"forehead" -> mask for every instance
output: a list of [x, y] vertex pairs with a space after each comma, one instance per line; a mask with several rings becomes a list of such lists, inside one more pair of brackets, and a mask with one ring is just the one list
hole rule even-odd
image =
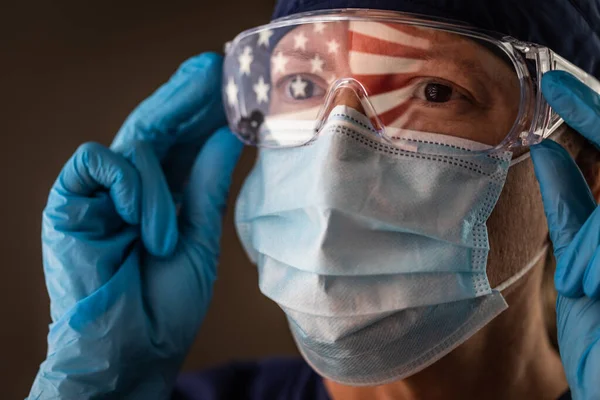
[[444, 68], [475, 76], [499, 83], [517, 79], [513, 64], [500, 48], [490, 52], [496, 45], [455, 33], [429, 28], [397, 23], [387, 23], [368, 21], [337, 21], [333, 22], [303, 24], [292, 29], [281, 38], [273, 50], [273, 54], [284, 54], [296, 62], [309, 64], [316, 55], [323, 61], [324, 68], [337, 74], [356, 77], [367, 77], [371, 80], [376, 76], [380, 77], [401, 74], [409, 74], [438, 71]]
[[476, 50], [482, 48], [475, 41], [461, 35], [431, 28], [414, 26], [397, 23], [388, 23], [364, 21], [341, 21], [339, 22], [329, 22], [309, 23], [297, 26], [284, 35], [277, 45], [277, 49], [320, 48], [325, 48], [330, 41], [334, 40], [344, 49], [351, 50], [357, 48], [361, 48], [373, 50], [378, 49], [396, 50], [401, 48], [419, 50], [423, 52], [433, 51], [441, 46], [460, 46]]

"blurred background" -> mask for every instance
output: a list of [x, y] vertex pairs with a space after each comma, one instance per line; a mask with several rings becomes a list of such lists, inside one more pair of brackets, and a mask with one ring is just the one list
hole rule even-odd
[[[94, 141], [108, 145], [128, 113], [174, 72], [178, 65], [188, 57], [208, 50], [221, 51], [223, 44], [241, 31], [269, 20], [275, 0], [232, 0], [221, 2], [174, 0], [167, 2], [151, 2], [139, 0], [57, 0], [49, 1], [32, 0], [25, 2], [4, 2], [0, 16], [0, 115], [2, 119], [1, 134], [5, 141], [0, 151], [0, 205], [2, 225], [0, 229], [0, 347], [0, 399], [23, 399], [28, 393], [35, 374], [46, 353], [46, 337], [49, 321], [49, 304], [42, 271], [40, 237], [40, 219], [49, 189], [63, 164], [81, 142]], [[185, 365], [186, 370], [204, 368], [234, 359], [244, 359], [276, 354], [292, 354], [296, 352], [283, 315], [277, 306], [259, 294], [256, 271], [246, 258], [235, 233], [232, 218], [233, 201], [253, 161], [253, 152], [246, 151], [236, 172], [230, 208], [225, 223], [221, 264], [211, 308]]]

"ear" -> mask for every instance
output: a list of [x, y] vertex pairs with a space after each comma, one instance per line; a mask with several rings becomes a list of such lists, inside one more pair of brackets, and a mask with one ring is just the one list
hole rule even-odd
[[[600, 203], [600, 179], [596, 179], [595, 186], [591, 187], [593, 195], [596, 200], [596, 201]], [[600, 174], [598, 175], [599, 177], [600, 175]]]
[[596, 201], [600, 203], [600, 179], [597, 179], [594, 187], [591, 187], [593, 195], [596, 200]]
[[562, 124], [557, 131], [555, 140], [566, 149], [576, 162], [587, 182], [597, 202], [600, 202], [600, 149], [586, 139], [580, 134], [566, 124]]

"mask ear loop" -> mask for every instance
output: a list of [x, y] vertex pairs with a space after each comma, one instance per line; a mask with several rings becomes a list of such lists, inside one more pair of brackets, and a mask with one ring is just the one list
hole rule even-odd
[[514, 159], [512, 159], [509, 166], [512, 167], [530, 158], [530, 151], [528, 150], [527, 152]]
[[546, 255], [550, 245], [546, 243], [534, 258], [522, 269], [514, 275], [493, 289], [500, 292], [506, 289], [517, 281], [521, 278], [527, 273], [541, 260], [544, 255]]

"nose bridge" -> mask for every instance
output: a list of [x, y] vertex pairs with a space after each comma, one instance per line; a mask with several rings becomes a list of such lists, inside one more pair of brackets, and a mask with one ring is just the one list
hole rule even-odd
[[366, 111], [363, 105], [363, 98], [367, 97], [366, 91], [360, 82], [353, 78], [346, 78], [344, 79], [340, 79], [333, 84], [330, 90], [331, 96], [332, 97], [330, 101], [332, 108], [339, 105], [344, 105], [352, 108], [364, 114]]
[[345, 106], [353, 109], [369, 118], [378, 130], [381, 126], [379, 122], [375, 111], [368, 97], [368, 94], [364, 86], [356, 79], [351, 77], [338, 79], [331, 84], [323, 105], [318, 117], [318, 131], [325, 124], [332, 110], [338, 106]]

